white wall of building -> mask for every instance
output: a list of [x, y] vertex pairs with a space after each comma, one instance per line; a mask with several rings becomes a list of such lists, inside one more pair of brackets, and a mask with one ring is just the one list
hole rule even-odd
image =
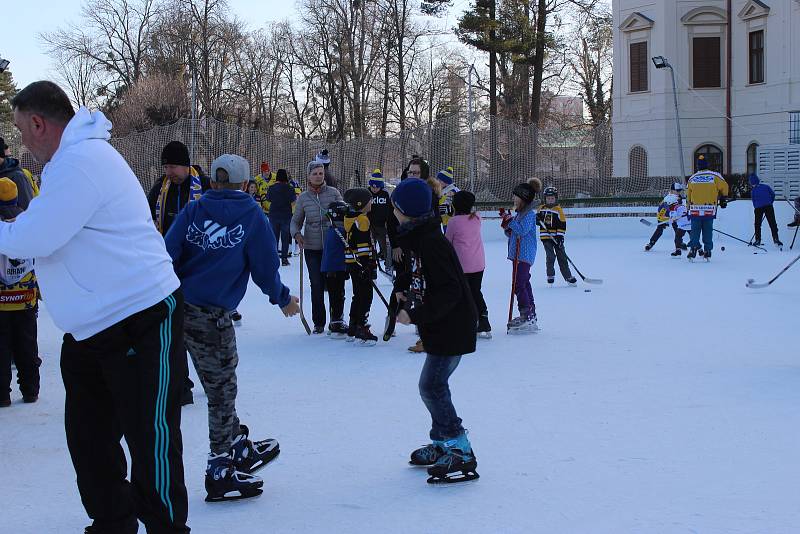
[[[648, 57], [661, 56], [667, 57], [675, 70], [683, 138], [683, 155], [687, 172], [691, 173], [695, 148], [705, 144], [713, 144], [723, 150], [723, 163], [726, 158], [725, 110], [726, 106], [726, 23], [732, 23], [732, 127], [731, 168], [724, 172], [745, 173], [747, 147], [754, 142], [761, 145], [787, 143], [789, 136], [789, 111], [800, 111], [800, 0], [732, 0], [732, 17], [727, 17], [726, 0], [613, 0], [614, 29], [614, 176], [630, 176], [629, 153], [635, 144], [644, 147], [648, 155], [648, 175], [653, 176], [680, 176], [680, 168], [671, 80], [668, 69], [656, 69], [652, 63], [648, 63], [649, 88], [646, 92], [630, 93], [629, 46], [631, 42], [648, 41]], [[710, 89], [692, 89], [691, 47], [692, 36], [708, 36], [721, 35], [722, 87]], [[749, 31], [765, 29], [765, 83], [752, 85], [748, 84], [749, 54]], [[755, 17], [739, 16], [744, 7], [754, 8]]]

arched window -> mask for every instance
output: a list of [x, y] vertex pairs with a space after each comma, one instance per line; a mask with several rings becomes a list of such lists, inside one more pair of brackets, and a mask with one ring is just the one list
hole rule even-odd
[[746, 172], [747, 176], [756, 173], [757, 167], [757, 151], [759, 144], [757, 143], [752, 143], [747, 147], [746, 158]]
[[634, 179], [642, 179], [648, 177], [648, 156], [646, 150], [642, 147], [637, 145], [637, 146], [632, 147], [629, 153], [629, 167], [630, 177]]
[[721, 149], [714, 145], [706, 144], [701, 146], [695, 151], [694, 156], [693, 166], [695, 173], [697, 170], [697, 161], [700, 155], [704, 155], [707, 162], [709, 170], [721, 173], [723, 172], [723, 153]]

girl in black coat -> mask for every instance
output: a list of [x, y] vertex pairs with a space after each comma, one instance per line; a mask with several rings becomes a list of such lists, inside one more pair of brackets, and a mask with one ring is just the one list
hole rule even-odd
[[399, 223], [397, 238], [410, 264], [410, 270], [398, 274], [394, 288], [395, 298], [406, 303], [396, 318], [401, 324], [416, 324], [427, 355], [419, 381], [420, 396], [431, 414], [432, 424], [430, 435], [432, 443], [412, 452], [411, 464], [430, 466], [428, 483], [457, 482], [477, 478], [475, 456], [464, 429], [452, 403], [448, 380], [459, 364], [462, 356], [475, 351], [477, 330], [477, 311], [455, 250], [441, 232], [440, 221], [432, 214], [431, 188], [420, 179], [409, 178], [399, 184], [391, 197]]

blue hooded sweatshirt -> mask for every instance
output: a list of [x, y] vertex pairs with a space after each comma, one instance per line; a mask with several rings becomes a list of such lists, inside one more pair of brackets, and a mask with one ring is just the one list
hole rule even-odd
[[289, 289], [282, 284], [278, 273], [280, 264], [274, 235], [260, 206], [246, 192], [229, 190], [209, 190], [197, 201], [189, 203], [178, 215], [164, 239], [177, 275], [181, 282], [186, 302], [198, 306], [217, 307], [234, 311], [244, 297], [250, 275], [271, 303], [284, 308], [290, 301]]
[[752, 187], [751, 196], [754, 208], [761, 208], [773, 204], [775, 199], [775, 194], [771, 187], [766, 184], [761, 184], [757, 174], [752, 174], [749, 178], [749, 182]]

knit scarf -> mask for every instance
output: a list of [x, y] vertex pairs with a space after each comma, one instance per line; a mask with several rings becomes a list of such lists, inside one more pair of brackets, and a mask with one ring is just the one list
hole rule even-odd
[[[170, 186], [172, 182], [166, 175], [163, 179], [161, 189], [155, 207], [156, 225], [159, 232], [163, 234], [164, 206], [167, 198]], [[202, 184], [198, 173], [194, 167], [190, 167], [190, 194], [189, 201], [198, 200], [202, 197]]]

